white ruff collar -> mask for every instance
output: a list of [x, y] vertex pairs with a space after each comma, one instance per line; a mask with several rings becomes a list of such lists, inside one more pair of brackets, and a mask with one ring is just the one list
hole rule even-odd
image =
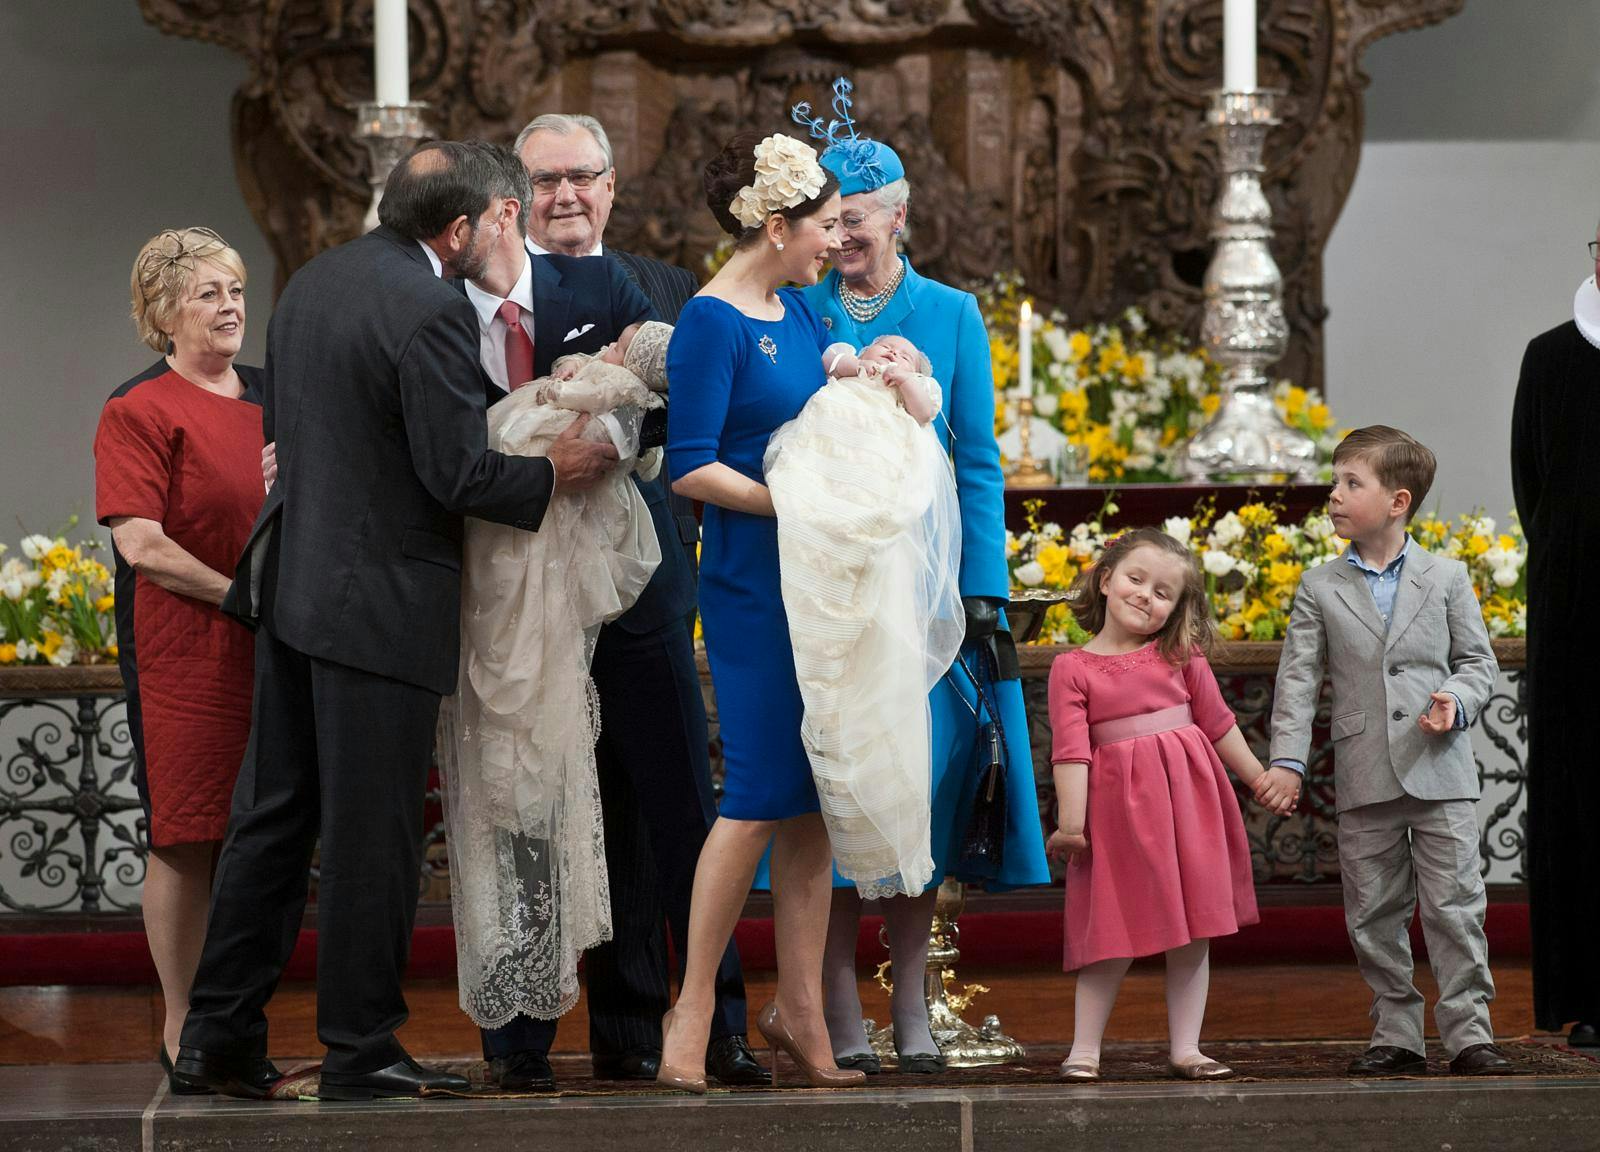
[[1591, 275], [1582, 282], [1577, 290], [1574, 301], [1574, 318], [1577, 328], [1588, 343], [1600, 350], [1600, 288], [1597, 288], [1595, 277]]

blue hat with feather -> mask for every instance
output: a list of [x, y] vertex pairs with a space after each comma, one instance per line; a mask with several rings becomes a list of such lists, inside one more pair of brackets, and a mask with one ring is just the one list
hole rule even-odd
[[824, 123], [823, 118], [814, 116], [809, 102], [800, 102], [792, 108], [794, 122], [807, 126], [814, 138], [827, 144], [819, 158], [820, 163], [838, 178], [842, 197], [878, 189], [905, 176], [904, 164], [889, 145], [859, 135], [851, 114], [853, 85], [847, 78], [841, 77], [834, 81], [832, 105], [836, 118]]

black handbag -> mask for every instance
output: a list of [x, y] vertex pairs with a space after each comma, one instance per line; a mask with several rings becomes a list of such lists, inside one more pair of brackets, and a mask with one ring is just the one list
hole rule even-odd
[[1007, 813], [1006, 778], [1008, 756], [1006, 740], [994, 687], [998, 669], [995, 652], [990, 644], [981, 644], [975, 654], [976, 671], [963, 658], [958, 661], [976, 688], [978, 732], [974, 752], [975, 789], [969, 818], [961, 841], [958, 870], [991, 878], [997, 876], [1003, 866]]

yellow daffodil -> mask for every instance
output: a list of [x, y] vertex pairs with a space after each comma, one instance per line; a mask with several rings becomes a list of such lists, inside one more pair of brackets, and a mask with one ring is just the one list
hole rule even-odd
[[0, 665], [6, 665], [15, 663], [17, 659], [17, 649], [15, 644], [9, 643], [0, 643]]

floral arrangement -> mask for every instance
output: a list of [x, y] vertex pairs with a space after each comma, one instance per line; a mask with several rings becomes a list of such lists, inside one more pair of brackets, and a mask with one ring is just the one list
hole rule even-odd
[[[1160, 527], [1190, 547], [1200, 561], [1212, 607], [1224, 640], [1272, 641], [1284, 637], [1299, 580], [1304, 570], [1335, 559], [1345, 548], [1326, 513], [1318, 510], [1299, 523], [1283, 523], [1280, 507], [1257, 502], [1219, 516], [1208, 497], [1190, 517], [1170, 517]], [[1463, 515], [1454, 522], [1433, 517], [1417, 519], [1411, 535], [1422, 548], [1466, 562], [1491, 637], [1518, 637], [1526, 635], [1526, 541], [1514, 516], [1507, 532], [1497, 533], [1494, 520], [1482, 515]], [[1117, 511], [1109, 500], [1094, 519], [1067, 529], [1037, 519], [1043, 501], [1026, 502], [1027, 530], [1007, 536], [1007, 553], [1013, 587], [1066, 589], [1083, 568], [1096, 562], [1112, 532], [1106, 532], [1102, 522]], [[1089, 638], [1062, 604], [1048, 609], [1037, 642], [1081, 644]]]
[[[1065, 316], [1058, 312], [1034, 320], [1032, 357], [1035, 412], [1080, 448], [1090, 482], [1170, 482], [1180, 478], [1173, 454], [1218, 407], [1222, 372], [1204, 349], [1181, 335], [1157, 331], [1138, 308], [1129, 308], [1117, 321], [1069, 330]], [[1020, 278], [1000, 275], [979, 298], [989, 330], [997, 398], [996, 435], [1015, 425], [1023, 381], [1019, 381], [1019, 312], [1023, 296]], [[1340, 438], [1331, 413], [1319, 393], [1280, 380], [1274, 396], [1283, 418], [1315, 439], [1324, 466]]]
[[[69, 545], [64, 536], [50, 537], [36, 534], [23, 537], [19, 547], [21, 555], [0, 561], [0, 666], [49, 664], [62, 667], [75, 663], [96, 663], [117, 658], [111, 571], [91, 554], [99, 545], [92, 541]], [[0, 542], [0, 559], [10, 550]], [[76, 526], [76, 516], [66, 525], [68, 530]]]

